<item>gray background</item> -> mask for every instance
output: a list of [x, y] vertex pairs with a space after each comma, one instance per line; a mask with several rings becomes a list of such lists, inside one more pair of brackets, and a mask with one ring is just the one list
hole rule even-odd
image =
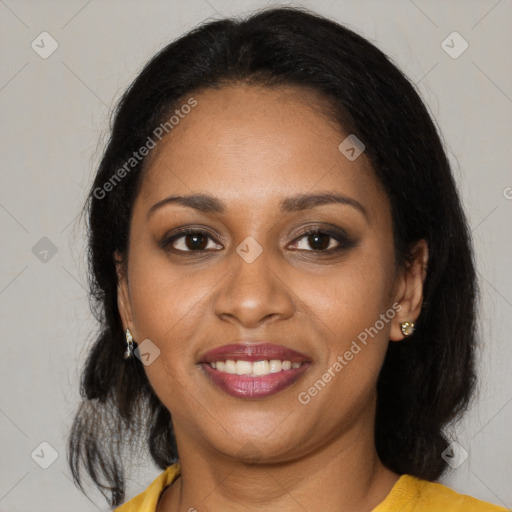
[[[100, 494], [92, 490], [91, 500], [82, 495], [71, 482], [65, 456], [65, 440], [78, 399], [79, 370], [87, 352], [95, 325], [87, 305], [83, 226], [75, 222], [107, 137], [110, 109], [147, 60], [165, 44], [204, 19], [249, 12], [254, 8], [279, 4], [275, 2], [213, 0], [163, 1], [0, 1], [0, 92], [2, 156], [1, 160], [0, 217], [1, 234], [0, 311], [2, 342], [0, 404], [1, 452], [0, 511], [81, 511], [109, 510]], [[510, 270], [512, 203], [511, 141], [512, 109], [511, 0], [401, 0], [365, 1], [345, 0], [289, 2], [308, 7], [348, 25], [378, 45], [414, 80], [440, 126], [468, 214], [475, 243], [482, 296], [481, 321], [484, 343], [480, 356], [480, 390], [477, 402], [457, 429], [457, 441], [470, 453], [467, 460], [441, 480], [459, 491], [512, 508], [512, 379], [510, 369], [512, 358], [512, 274]], [[161, 472], [143, 458], [129, 481], [129, 498], [142, 490]], [[468, 42], [469, 48], [456, 59], [447, 54], [440, 43], [455, 30]], [[58, 49], [45, 60], [31, 48], [32, 40], [48, 49], [50, 40], [38, 37], [45, 30], [58, 42]], [[50, 461], [52, 450], [41, 442], [49, 443], [59, 456], [46, 470], [38, 464]], [[453, 53], [461, 49], [460, 40], [447, 39]]]

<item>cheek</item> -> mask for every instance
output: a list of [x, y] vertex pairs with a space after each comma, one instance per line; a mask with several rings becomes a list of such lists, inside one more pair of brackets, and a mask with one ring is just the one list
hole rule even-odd
[[325, 345], [322, 350], [318, 373], [313, 377], [327, 380], [332, 392], [346, 401], [348, 391], [353, 396], [371, 393], [388, 347], [391, 322], [395, 315], [395, 311], [389, 301], [389, 292], [392, 285], [392, 259], [382, 258], [382, 251], [361, 251], [368, 256], [356, 258], [333, 274], [332, 278], [307, 283], [303, 282], [302, 294], [310, 310], [311, 317], [317, 331], [322, 332]]
[[144, 370], [155, 393], [168, 409], [173, 411], [173, 417], [180, 418], [182, 411], [189, 411], [190, 392], [183, 384], [193, 377], [192, 373], [195, 369], [193, 353], [190, 349], [198, 332], [198, 327], [204, 319], [210, 289], [215, 286], [217, 279], [207, 279], [202, 275], [198, 278], [199, 274], [194, 275], [182, 269], [175, 270], [159, 256], [150, 257], [142, 253], [131, 255], [132, 268], [130, 276], [130, 283], [134, 325], [137, 330], [138, 342], [149, 338], [160, 350], [159, 355], [151, 364], [144, 366]]
[[162, 351], [172, 347], [172, 353], [178, 355], [185, 350], [187, 344], [177, 342], [177, 340], [185, 340], [191, 337], [207, 307], [209, 292], [214, 288], [218, 278], [202, 273], [171, 266], [164, 256], [135, 251], [131, 256], [130, 283], [130, 293], [133, 311], [134, 322], [139, 338], [150, 338]]
[[376, 396], [376, 382], [383, 363], [389, 342], [390, 321], [394, 316], [394, 311], [387, 302], [386, 274], [375, 272], [375, 266], [371, 279], [367, 274], [351, 273], [340, 277], [337, 285], [325, 283], [323, 288], [308, 289], [310, 300], [309, 304], [314, 313], [310, 315], [316, 331], [323, 334], [319, 339], [323, 345], [318, 352], [319, 358], [315, 369], [296, 393], [297, 400], [312, 417], [324, 417], [323, 429], [340, 429], [340, 422], [347, 427], [368, 411]]
[[389, 292], [392, 285], [390, 266], [381, 259], [369, 257], [365, 258], [353, 258], [351, 265], [342, 266], [331, 272], [331, 275], [314, 281], [304, 279], [299, 287], [301, 295], [315, 314], [328, 328], [332, 334], [341, 341], [355, 338], [362, 330], [373, 325], [379, 317], [383, 313], [389, 308]]

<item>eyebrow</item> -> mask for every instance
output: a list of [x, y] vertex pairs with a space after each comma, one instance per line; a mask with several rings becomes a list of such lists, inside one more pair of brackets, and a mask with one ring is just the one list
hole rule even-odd
[[[329, 204], [339, 204], [351, 206], [368, 218], [368, 213], [361, 203], [354, 199], [337, 193], [329, 192], [322, 192], [313, 194], [300, 194], [283, 199], [280, 204], [280, 209], [281, 213], [287, 213], [306, 210], [319, 206]], [[151, 207], [148, 212], [147, 219], [157, 210], [169, 204], [176, 204], [187, 207], [206, 213], [213, 213], [222, 214], [227, 212], [227, 206], [223, 201], [213, 196], [205, 194], [194, 194], [182, 196], [170, 196], [158, 202]]]

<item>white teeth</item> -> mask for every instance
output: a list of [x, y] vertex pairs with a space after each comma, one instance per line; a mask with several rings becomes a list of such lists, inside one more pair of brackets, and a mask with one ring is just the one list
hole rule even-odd
[[254, 376], [264, 376], [272, 373], [276, 373], [294, 368], [298, 368], [304, 363], [296, 362], [292, 363], [287, 360], [285, 361], [275, 360], [262, 360], [253, 362], [242, 360], [233, 360], [219, 361], [210, 363], [210, 366], [218, 371], [231, 374]]
[[278, 360], [270, 360], [269, 364], [270, 366], [270, 373], [277, 373], [281, 371], [282, 369], [282, 361]]
[[225, 363], [224, 373], [225, 372], [231, 374], [235, 374], [236, 372], [236, 366], [235, 361], [231, 360], [227, 360]]
[[239, 375], [247, 375], [252, 373], [252, 362], [240, 360], [236, 362], [236, 373]]
[[268, 361], [262, 360], [264, 361], [259, 361], [252, 363], [252, 373], [256, 375], [266, 375], [270, 373], [270, 365]]

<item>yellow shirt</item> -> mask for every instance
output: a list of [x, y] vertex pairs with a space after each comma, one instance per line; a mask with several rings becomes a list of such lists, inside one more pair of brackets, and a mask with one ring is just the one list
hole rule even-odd
[[[509, 509], [487, 503], [465, 495], [460, 494], [441, 484], [431, 482], [408, 475], [402, 475], [395, 484], [385, 499], [371, 512], [509, 512]], [[158, 500], [165, 487], [170, 484], [178, 477], [180, 472], [179, 462], [170, 466], [163, 472], [149, 485], [147, 489], [129, 501], [117, 508], [113, 512], [155, 512]]]

